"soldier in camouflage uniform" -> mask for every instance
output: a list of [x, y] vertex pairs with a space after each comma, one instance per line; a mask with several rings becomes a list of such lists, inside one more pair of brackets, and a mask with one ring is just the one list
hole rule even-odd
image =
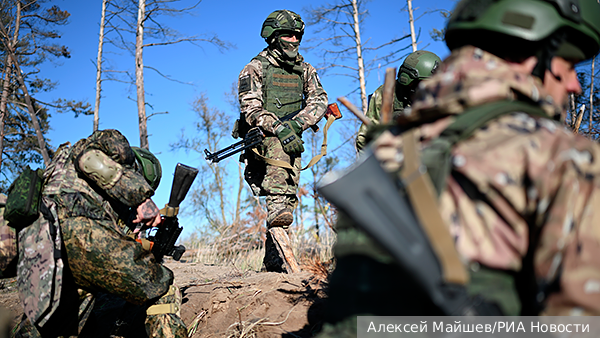
[[[510, 110], [475, 130], [471, 136], [451, 147], [451, 171], [439, 189], [438, 210], [451, 235], [459, 256], [470, 275], [469, 292], [497, 304], [505, 315], [600, 315], [600, 227], [600, 200], [595, 198], [600, 192], [600, 145], [566, 129], [559, 121], [564, 118], [569, 93], [582, 93], [574, 65], [596, 55], [600, 48], [600, 6], [596, 0], [581, 0], [574, 2], [563, 0], [463, 0], [457, 5], [447, 26], [446, 43], [452, 52], [433, 77], [423, 83], [417, 91], [411, 114], [373, 142], [374, 153], [386, 171], [395, 172], [402, 166], [404, 157], [402, 131], [413, 130], [418, 149], [426, 149], [457, 116], [488, 107], [519, 103], [532, 107], [540, 115], [534, 116], [521, 110]], [[352, 220], [342, 216], [338, 223], [338, 241], [335, 248], [337, 266], [330, 279], [329, 323], [320, 337], [356, 336], [356, 315], [431, 315], [437, 312], [412, 295], [417, 288], [404, 281], [408, 278], [390, 256], [354, 225]]]
[[[428, 51], [421, 50], [412, 53], [406, 57], [398, 72], [394, 95], [393, 96], [392, 120], [394, 120], [403, 112], [405, 108], [410, 107], [414, 93], [420, 82], [433, 74], [441, 62], [441, 59], [435, 54]], [[381, 85], [372, 95], [369, 101], [366, 117], [371, 121], [371, 125], [376, 125], [380, 123], [380, 113], [382, 104], [383, 92], [383, 85]], [[356, 147], [358, 151], [362, 150], [366, 144], [370, 141], [369, 128], [364, 123], [360, 126], [356, 140]]]
[[[246, 162], [245, 177], [255, 196], [266, 196], [267, 212], [267, 227], [281, 227], [288, 228], [293, 221], [293, 211], [298, 203], [297, 194], [301, 163], [301, 154], [304, 150], [301, 132], [317, 124], [326, 112], [328, 99], [314, 67], [305, 61], [298, 51], [304, 30], [304, 23], [297, 13], [286, 10], [279, 10], [270, 14], [262, 25], [261, 35], [269, 45], [240, 72], [238, 87], [241, 112], [240, 125], [246, 125], [241, 130], [259, 126], [264, 132], [266, 137], [258, 150], [259, 156], [252, 152], [245, 152]], [[267, 244], [264, 264], [268, 271], [282, 271], [277, 259], [269, 259], [275, 253]], [[264, 158], [282, 161], [290, 164], [293, 169], [288, 169], [265, 162]], [[293, 118], [286, 121], [280, 120], [292, 113], [297, 113]]]
[[[116, 130], [95, 131], [90, 137], [81, 140], [71, 147], [68, 143], [61, 145], [44, 174], [45, 182], [43, 200], [57, 220], [59, 232], [53, 234], [63, 250], [58, 249], [45, 261], [41, 263], [39, 255], [32, 256], [27, 254], [42, 248], [38, 245], [36, 250], [27, 250], [29, 243], [37, 241], [36, 236], [43, 234], [44, 224], [53, 223], [37, 221], [19, 232], [19, 250], [28, 252], [19, 254], [18, 283], [25, 310], [24, 319], [16, 333], [16, 337], [38, 337], [75, 336], [82, 330], [81, 323], [86, 317], [83, 304], [89, 304], [93, 294], [99, 292], [110, 293], [147, 310], [146, 331], [150, 337], [181, 337], [186, 335], [186, 328], [179, 316], [181, 296], [178, 288], [173, 285], [173, 272], [156, 262], [152, 253], [146, 250], [131, 236], [127, 236], [125, 222], [134, 214], [134, 223], [144, 223], [148, 226], [157, 226], [161, 221], [159, 210], [151, 199], [160, 180], [160, 162], [147, 150], [130, 146], [126, 138]], [[43, 300], [50, 295], [37, 295], [40, 289], [44, 290], [51, 281], [37, 273], [38, 266], [50, 264], [56, 260], [58, 268], [65, 268], [50, 290], [59, 290], [54, 294], [55, 300], [48, 306]]]

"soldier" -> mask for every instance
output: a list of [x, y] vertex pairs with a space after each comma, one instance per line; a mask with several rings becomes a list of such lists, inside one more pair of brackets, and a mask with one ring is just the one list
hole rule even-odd
[[[427, 169], [439, 198], [437, 208], [431, 205], [429, 213], [438, 213], [470, 280], [468, 291], [497, 306], [504, 315], [600, 315], [600, 293], [598, 289], [600, 242], [600, 201], [594, 197], [600, 192], [599, 145], [566, 129], [562, 123], [569, 95], [582, 93], [574, 65], [595, 56], [600, 48], [600, 6], [596, 0], [567, 1], [563, 0], [505, 0], [495, 1], [463, 0], [457, 5], [448, 23], [445, 40], [452, 53], [442, 64], [436, 73], [417, 90], [411, 113], [373, 142], [373, 152], [387, 172], [396, 172], [408, 163], [408, 144], [415, 144]], [[356, 315], [429, 315], [439, 313], [432, 305], [413, 296], [419, 289], [406, 280], [411, 279], [389, 255], [353, 225], [354, 221], [343, 216], [338, 223], [338, 241], [335, 248], [337, 266], [330, 279], [329, 319], [322, 336], [356, 336]], [[427, 159], [424, 154], [443, 143], [449, 145], [448, 173], [438, 174], [441, 159]], [[452, 130], [460, 135], [460, 141], [450, 141], [444, 130]], [[462, 127], [452, 122], [461, 120]]]
[[[403, 112], [405, 108], [410, 107], [414, 93], [420, 82], [433, 74], [441, 62], [441, 59], [435, 54], [429, 51], [419, 50], [408, 55], [399, 69], [393, 99], [393, 121]], [[380, 113], [382, 104], [383, 90], [383, 84], [371, 95], [366, 116], [371, 121], [372, 125], [376, 125], [380, 123]], [[360, 152], [370, 140], [368, 137], [368, 125], [361, 124], [356, 140], [356, 148]]]
[[[304, 150], [301, 132], [317, 124], [324, 115], [327, 107], [328, 99], [314, 67], [304, 61], [298, 50], [304, 31], [304, 23], [299, 15], [289, 10], [277, 10], [270, 14], [262, 25], [261, 35], [269, 45], [248, 63], [240, 73], [238, 87], [241, 113], [239, 131], [259, 126], [266, 136], [257, 153], [249, 152], [245, 154], [246, 163], [245, 177], [255, 196], [266, 196], [267, 215], [267, 228], [282, 227], [287, 230], [293, 221], [293, 212], [298, 202], [297, 195], [301, 164], [301, 154]], [[285, 272], [284, 259], [296, 260], [292, 257], [281, 257], [275, 246], [286, 243], [274, 243], [270, 231], [268, 231], [265, 252], [264, 264], [267, 271]], [[289, 164], [286, 169], [273, 160]]]
[[[125, 233], [125, 222], [134, 214], [133, 223], [156, 227], [161, 221], [159, 210], [151, 198], [160, 181], [161, 171], [159, 160], [147, 150], [130, 146], [126, 138], [116, 130], [95, 131], [90, 137], [80, 140], [72, 146], [68, 143], [61, 145], [44, 173], [44, 184], [41, 207], [43, 216], [19, 232], [19, 244], [18, 285], [25, 312], [16, 335], [18, 337], [42, 337], [75, 336], [80, 333], [91, 308], [92, 295], [99, 292], [112, 294], [141, 307], [148, 313], [145, 322], [147, 334], [152, 337], [180, 337], [188, 335], [185, 326], [179, 316], [181, 297], [179, 289], [173, 285], [173, 272], [155, 261], [153, 254]], [[44, 251], [49, 246], [51, 251]]]

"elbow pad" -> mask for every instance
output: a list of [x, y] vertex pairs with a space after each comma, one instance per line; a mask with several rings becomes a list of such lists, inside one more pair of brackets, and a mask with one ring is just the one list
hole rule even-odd
[[83, 172], [86, 176], [92, 180], [101, 188], [105, 190], [110, 189], [119, 181], [123, 173], [123, 167], [101, 151], [96, 149], [92, 149], [83, 153], [79, 158], [77, 163], [81, 172]]

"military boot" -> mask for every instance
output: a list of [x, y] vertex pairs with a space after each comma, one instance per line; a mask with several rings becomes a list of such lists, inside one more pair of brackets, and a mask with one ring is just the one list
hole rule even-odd
[[272, 215], [269, 215], [270, 220], [268, 220], [267, 225], [268, 228], [277, 227], [282, 227], [285, 229], [289, 228], [293, 221], [293, 214], [290, 209], [286, 207], [278, 211]]

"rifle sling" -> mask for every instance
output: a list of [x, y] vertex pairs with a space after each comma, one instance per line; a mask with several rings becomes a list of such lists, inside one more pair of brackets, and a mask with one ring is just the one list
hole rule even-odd
[[[402, 134], [404, 154], [404, 169], [400, 172], [412, 205], [423, 227], [440, 262], [444, 279], [448, 282], [463, 284], [468, 283], [468, 275], [460, 259], [449, 231], [439, 212], [437, 198], [445, 186], [445, 181], [451, 170], [451, 147], [462, 141], [468, 139], [477, 130], [491, 121], [504, 115], [516, 112], [521, 112], [534, 116], [549, 118], [539, 106], [519, 101], [500, 101], [469, 109], [457, 117], [455, 121], [442, 132], [423, 153], [423, 164], [417, 150], [414, 128]], [[436, 212], [432, 212], [431, 206], [435, 206]], [[413, 178], [417, 173], [418, 177]]]
[[[437, 207], [438, 205], [433, 186], [422, 165], [416, 148], [415, 133], [414, 129], [402, 134], [404, 154], [404, 168], [401, 174], [411, 203], [419, 220], [425, 232], [440, 263], [443, 277], [446, 282], [467, 285], [469, 277], [466, 270], [460, 259], [453, 242], [449, 231], [439, 212], [432, 212], [432, 209], [438, 211]], [[416, 172], [421, 172], [416, 178], [410, 180]]]
[[[305, 167], [300, 170], [303, 171], [311, 167], [319, 161], [323, 156], [327, 155], [327, 133], [329, 128], [333, 122], [337, 118], [332, 114], [327, 117], [327, 122], [323, 129], [324, 138], [321, 147], [321, 153], [313, 157]], [[267, 164], [280, 167], [287, 169], [293, 170], [294, 168], [287, 162], [280, 160], [271, 159], [259, 154], [259, 153], [255, 146], [252, 150], [256, 156], [266, 162]]]

